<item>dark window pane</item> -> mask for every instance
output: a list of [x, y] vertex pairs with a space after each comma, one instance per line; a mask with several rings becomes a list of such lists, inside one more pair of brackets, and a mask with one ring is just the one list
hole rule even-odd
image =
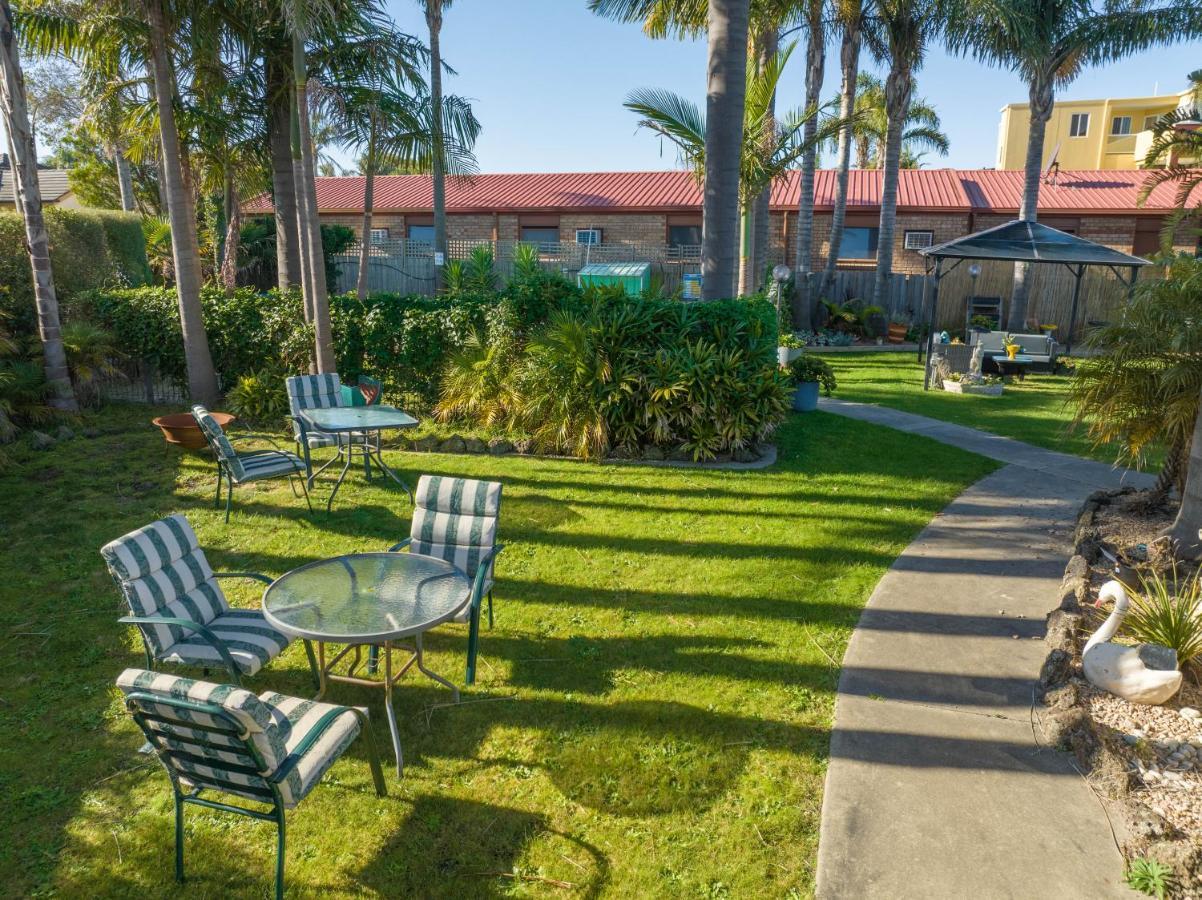
[[536, 226], [521, 226], [521, 242], [543, 245], [548, 244], [557, 244], [559, 241], [559, 229], [556, 227]]
[[433, 245], [434, 239], [434, 225], [407, 225], [407, 236], [409, 240]]
[[698, 225], [670, 225], [669, 230], [669, 244], [673, 246], [696, 246], [702, 244], [702, 228]]
[[839, 257], [845, 259], [870, 259], [876, 256], [878, 244], [878, 227], [850, 227], [844, 229], [843, 235], [840, 247]]

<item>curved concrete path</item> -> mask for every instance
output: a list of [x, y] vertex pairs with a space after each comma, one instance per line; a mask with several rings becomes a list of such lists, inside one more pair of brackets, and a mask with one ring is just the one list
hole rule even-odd
[[1122, 862], [1098, 802], [1065, 754], [1038, 746], [1031, 716], [1034, 686], [1044, 657], [1044, 617], [1055, 601], [1080, 504], [1091, 491], [1124, 483], [1144, 486], [1151, 478], [975, 430], [885, 408], [824, 399], [822, 410], [929, 437], [1007, 463], [969, 488], [936, 517], [894, 563], [874, 591], [849, 642], [840, 679], [822, 812], [817, 879], [818, 898], [1093, 898], [1134, 896], [1122, 885]]

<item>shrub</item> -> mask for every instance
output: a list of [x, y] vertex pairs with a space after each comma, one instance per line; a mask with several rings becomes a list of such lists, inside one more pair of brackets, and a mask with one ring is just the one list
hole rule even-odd
[[1132, 597], [1130, 609], [1124, 622], [1124, 629], [1138, 641], [1163, 645], [1176, 651], [1179, 666], [1183, 667], [1202, 653], [1202, 584], [1197, 573], [1183, 581], [1179, 581], [1175, 568], [1169, 578], [1155, 573], [1141, 580], [1141, 591]]
[[[60, 302], [67, 302], [81, 292], [107, 286], [137, 286], [149, 283], [150, 277], [139, 218], [132, 214], [113, 211], [48, 207], [45, 212], [55, 284]], [[24, 224], [19, 213], [0, 211], [0, 284], [8, 287], [7, 292], [0, 292], [0, 313], [4, 314], [14, 335], [23, 336], [36, 334], [36, 319], [29, 259], [25, 247]]]
[[830, 397], [837, 386], [835, 373], [830, 365], [823, 359], [805, 353], [792, 360], [787, 366], [789, 374], [795, 384], [810, 382], [818, 382], [826, 395]]
[[227, 394], [227, 406], [241, 419], [253, 424], [277, 426], [284, 421], [290, 412], [285, 383], [286, 373], [277, 367], [267, 366], [257, 371], [241, 376]]

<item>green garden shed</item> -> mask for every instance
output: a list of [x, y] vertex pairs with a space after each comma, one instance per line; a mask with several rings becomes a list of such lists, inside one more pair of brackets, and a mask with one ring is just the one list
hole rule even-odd
[[651, 264], [646, 262], [626, 262], [624, 263], [599, 263], [586, 265], [578, 272], [578, 283], [579, 287], [596, 286], [621, 286], [627, 296], [636, 297], [650, 288]]

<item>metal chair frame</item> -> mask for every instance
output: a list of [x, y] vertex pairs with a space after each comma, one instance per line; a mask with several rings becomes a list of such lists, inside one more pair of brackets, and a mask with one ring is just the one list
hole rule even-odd
[[[225, 511], [225, 523], [229, 521], [231, 512], [233, 491], [235, 484], [245, 483], [235, 477], [216, 442], [202, 428], [201, 431], [217, 462], [217, 481], [214, 508], [220, 508], [223, 477], [228, 483]], [[271, 435], [251, 432], [225, 432], [225, 436], [231, 443], [235, 440], [257, 439], [269, 441], [275, 449], [265, 449], [237, 454], [243, 458], [274, 455], [289, 459], [285, 452]], [[311, 479], [311, 467], [307, 452], [302, 459], [305, 465], [305, 476], [298, 478], [310, 513], [313, 511], [308, 491], [308, 483]], [[297, 473], [286, 473], [294, 496], [299, 498], [296, 487]], [[251, 480], [264, 480], [281, 477], [282, 473]]]

